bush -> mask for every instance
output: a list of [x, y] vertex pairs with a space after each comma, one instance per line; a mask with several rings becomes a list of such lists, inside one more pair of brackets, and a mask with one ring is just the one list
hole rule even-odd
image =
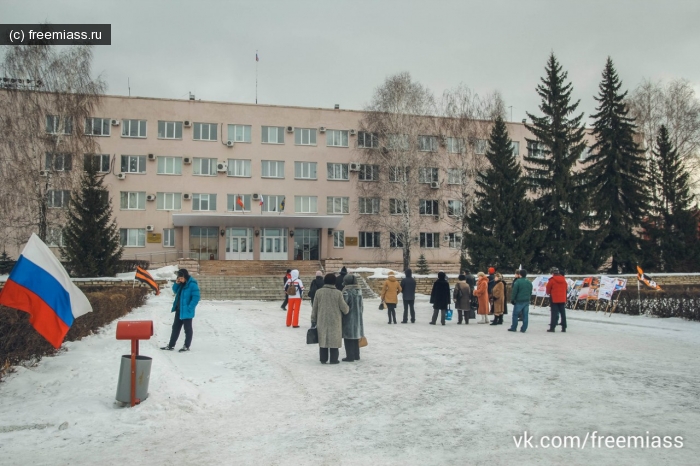
[[[93, 308], [93, 312], [77, 317], [66, 336], [65, 341], [76, 341], [94, 333], [102, 327], [127, 314], [144, 303], [147, 295], [150, 290], [144, 287], [133, 288], [121, 287], [92, 287], [83, 289]], [[55, 354], [57, 350], [42, 337], [29, 323], [29, 314], [0, 305], [0, 333], [3, 337], [0, 341], [0, 380], [10, 367], [26, 361], [38, 362], [42, 357]]]
[[146, 260], [119, 260], [117, 267], [117, 273], [122, 273], [135, 272], [137, 265], [146, 270], [150, 267], [150, 262]]

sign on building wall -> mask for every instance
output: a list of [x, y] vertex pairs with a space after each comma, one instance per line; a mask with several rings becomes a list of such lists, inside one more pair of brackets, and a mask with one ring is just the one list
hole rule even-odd
[[358, 244], [358, 237], [345, 237], [345, 245], [348, 246], [357, 246]]
[[150, 243], [161, 243], [162, 241], [162, 234], [160, 233], [150, 233], [150, 231], [147, 235], [147, 242]]

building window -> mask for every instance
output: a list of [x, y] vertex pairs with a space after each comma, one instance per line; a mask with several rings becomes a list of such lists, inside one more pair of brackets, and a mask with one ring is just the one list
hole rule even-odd
[[284, 178], [284, 161], [278, 161], [262, 160], [262, 177], [267, 178]]
[[145, 210], [146, 192], [120, 192], [120, 210]]
[[380, 209], [380, 198], [365, 198], [361, 197], [359, 200], [359, 210], [360, 214], [378, 214]]
[[398, 234], [396, 233], [390, 232], [390, 247], [393, 248], [402, 248], [404, 247], [403, 236], [402, 234]]
[[408, 150], [410, 146], [410, 143], [408, 135], [394, 134], [388, 134], [387, 137], [387, 148], [395, 150]]
[[46, 122], [46, 132], [52, 134], [72, 134], [72, 118], [70, 117], [61, 118], [61, 117], [54, 115], [47, 115]]
[[519, 147], [520, 146], [519, 141], [511, 141], [513, 149], [513, 153], [514, 157], [518, 158], [520, 154]]
[[216, 194], [193, 194], [192, 209], [194, 211], [216, 211]]
[[419, 183], [427, 183], [438, 182], [438, 168], [428, 167], [420, 167], [419, 170]]
[[447, 137], [447, 151], [450, 153], [456, 153], [461, 154], [465, 153], [465, 141], [463, 138]]
[[317, 180], [317, 162], [295, 162], [295, 179], [300, 179]]
[[168, 121], [158, 121], [158, 139], [182, 139], [182, 122]]
[[359, 231], [359, 248], [380, 248], [380, 232], [367, 232]]
[[110, 136], [111, 132], [111, 120], [108, 118], [85, 118], [85, 134], [95, 136]]
[[123, 247], [145, 247], [145, 229], [120, 229], [120, 242]]
[[193, 139], [203, 141], [218, 141], [218, 125], [215, 123], [203, 123], [195, 122], [193, 125]]
[[295, 213], [317, 213], [317, 196], [295, 196]]
[[330, 147], [348, 147], [349, 132], [346, 130], [329, 130], [326, 132], [327, 146]]
[[344, 231], [342, 230], [334, 230], [333, 233], [333, 240], [334, 242], [333, 247], [336, 248], [344, 248]]
[[462, 245], [462, 234], [460, 233], [449, 233], [448, 238], [448, 242], [449, 248], [457, 249], [461, 249]]
[[70, 190], [47, 190], [47, 207], [52, 208], [67, 208], [70, 200]]
[[537, 158], [545, 158], [545, 147], [543, 143], [537, 141], [527, 140], [527, 147], [528, 157]]
[[316, 145], [316, 129], [300, 128], [295, 128], [294, 131], [295, 141], [295, 145]]
[[178, 211], [181, 210], [182, 198], [182, 193], [162, 192], [158, 192], [156, 195], [157, 210], [174, 210]]
[[376, 133], [361, 131], [358, 134], [357, 144], [358, 148], [379, 148], [379, 140]]
[[390, 215], [399, 215], [408, 212], [408, 204], [406, 200], [393, 199], [389, 199], [389, 211]]
[[49, 227], [47, 230], [47, 235], [46, 242], [49, 247], [63, 247], [64, 245], [63, 237], [61, 228]]
[[263, 201], [262, 212], [280, 212], [284, 210], [283, 205], [285, 201], [285, 196], [281, 195], [263, 195]]
[[146, 155], [139, 156], [131, 155], [121, 155], [121, 172], [126, 173], [146, 173]]
[[419, 234], [420, 248], [439, 248], [439, 233], [428, 233], [422, 232]]
[[175, 157], [157, 156], [157, 174], [176, 175], [182, 175], [182, 157]]
[[147, 120], [122, 120], [122, 137], [145, 138], [147, 134]]
[[175, 229], [171, 228], [167, 228], [163, 230], [163, 247], [175, 247]]
[[251, 160], [237, 159], [228, 159], [228, 176], [237, 177], [251, 177]]
[[202, 158], [194, 157], [193, 160], [193, 174], [203, 176], [216, 176], [217, 172], [217, 167], [218, 159], [214, 158]]
[[419, 214], [429, 216], [436, 216], [439, 214], [438, 207], [438, 200], [433, 200], [419, 199]]
[[361, 164], [359, 173], [358, 178], [361, 181], [379, 181], [379, 165]]
[[251, 194], [227, 194], [227, 210], [231, 212], [251, 212]]
[[419, 136], [419, 150], [426, 152], [438, 152], [438, 138], [435, 136]]
[[90, 165], [98, 172], [102, 173], [106, 173], [110, 172], [110, 162], [111, 162], [109, 154], [86, 154], [84, 157], [84, 169], [87, 171]]
[[72, 154], [46, 153], [45, 160], [45, 170], [66, 171], [72, 170]]
[[330, 197], [330, 195], [327, 199], [327, 214], [349, 214], [349, 197]]
[[348, 164], [336, 163], [327, 163], [327, 180], [337, 180], [348, 181], [349, 177]]
[[482, 155], [486, 153], [487, 147], [487, 140], [483, 139], [476, 139], [475, 142], [474, 146], [474, 150], [475, 154]]
[[249, 125], [228, 125], [228, 140], [236, 142], [251, 143], [251, 135], [252, 127]]
[[463, 213], [463, 202], [458, 200], [448, 200], [447, 211], [448, 216], [457, 217], [462, 217]]
[[463, 185], [465, 178], [465, 174], [464, 170], [457, 168], [447, 168], [448, 180], [448, 184], [453, 185]]
[[408, 175], [409, 171], [408, 167], [390, 167], [389, 172], [389, 181], [396, 183], [404, 183], [408, 181]]
[[262, 126], [262, 143], [273, 144], [284, 144], [284, 127], [280, 127]]

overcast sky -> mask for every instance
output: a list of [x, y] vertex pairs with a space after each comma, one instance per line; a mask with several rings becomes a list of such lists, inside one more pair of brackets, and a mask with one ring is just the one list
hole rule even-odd
[[93, 70], [106, 80], [109, 94], [128, 95], [127, 78], [131, 81], [131, 96], [186, 98], [190, 90], [201, 100], [255, 102], [256, 54], [258, 50], [258, 102], [269, 104], [362, 109], [371, 98], [373, 91], [389, 75], [405, 70], [437, 95], [462, 83], [481, 95], [497, 89], [512, 108], [513, 121], [521, 121], [527, 111], [539, 113], [536, 89], [549, 53], [553, 50], [574, 84], [574, 97], [581, 100], [581, 110], [590, 115], [606, 56], [611, 55], [626, 89], [633, 89], [644, 77], [659, 81], [685, 77], [700, 94], [700, 0], [607, 0], [603, 1], [535, 0], [503, 1], [331, 0], [245, 1], [65, 0], [0, 0], [1, 23], [111, 23], [112, 46], [95, 46]]

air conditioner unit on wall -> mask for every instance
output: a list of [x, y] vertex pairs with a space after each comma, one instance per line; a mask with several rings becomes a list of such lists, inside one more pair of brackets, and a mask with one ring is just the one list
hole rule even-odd
[[184, 193], [183, 195], [183, 199], [186, 200], [191, 200], [192, 196], [190, 193]]
[[360, 171], [361, 164], [354, 162], [350, 163], [349, 164], [349, 171], [355, 172]]
[[39, 173], [40, 176], [43, 177], [47, 177], [49, 173], [47, 170], [40, 170]]
[[156, 199], [156, 195], [152, 194], [148, 194], [146, 197], [146, 200], [149, 201], [154, 201]]
[[294, 127], [292, 126], [287, 126], [286, 129], [287, 133], [293, 133], [294, 131]]
[[355, 136], [356, 134], [356, 130], [354, 129], [350, 129], [349, 132], [350, 136]]
[[226, 144], [228, 148], [229, 146], [230, 148], [234, 146], [234, 141], [230, 140], [228, 140]]
[[255, 201], [259, 201], [261, 199], [261, 195], [258, 193], [253, 193], [252, 196], [252, 200]]
[[438, 222], [440, 221], [440, 216], [438, 215], [434, 215], [433, 217], [433, 221]]
[[439, 186], [440, 188], [439, 182], [436, 182], [434, 181], [430, 183], [430, 188], [433, 189], [439, 189]]
[[449, 242], [450, 238], [449, 234], [445, 234], [443, 237], [443, 240], [447, 242], [448, 240]]
[[112, 119], [111, 121], [111, 125], [114, 126], [119, 126], [120, 122], [120, 121], [116, 119]]
[[149, 153], [148, 156], [148, 160], [151, 161], [155, 161], [156, 159], [156, 158], [155, 154]]
[[119, 180], [125, 180], [126, 178], [126, 173], [119, 173], [116, 175]]
[[319, 128], [319, 132], [321, 133], [325, 133], [326, 131], [326, 127], [322, 127], [324, 126], [320, 127]]
[[191, 164], [192, 162], [192, 158], [190, 157], [184, 157], [183, 159], [183, 163], [186, 164]]
[[220, 172], [226, 172], [227, 170], [227, 162], [219, 162], [217, 165], [217, 171]]
[[154, 230], [154, 225], [147, 225], [146, 227], [146, 231], [151, 232], [155, 231]]
[[192, 125], [191, 121], [185, 120], [184, 123], [184, 127], [191, 127]]

